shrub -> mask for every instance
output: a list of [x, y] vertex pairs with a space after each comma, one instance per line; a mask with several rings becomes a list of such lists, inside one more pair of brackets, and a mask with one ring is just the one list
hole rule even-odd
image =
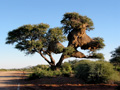
[[72, 66], [69, 62], [64, 62], [62, 65], [62, 70], [61, 71], [63, 76], [67, 77], [71, 77], [70, 76], [73, 72], [71, 65]]
[[72, 69], [74, 72], [75, 65], [75, 63], [76, 65], [79, 61], [75, 59], [76, 60], [69, 60], [68, 63], [70, 63]]
[[66, 62], [65, 61], [62, 65], [62, 70], [65, 71], [72, 71], [72, 68], [70, 63]]
[[35, 79], [45, 77], [54, 77], [62, 75], [62, 72], [59, 70], [54, 71], [50, 70], [46, 70], [36, 69], [38, 70], [33, 73], [29, 75], [28, 79]]
[[77, 64], [75, 68], [76, 72], [76, 77], [83, 79], [86, 83], [109, 83], [111, 80], [112, 82], [120, 80], [119, 73], [116, 71], [114, 71], [113, 66], [113, 65], [107, 62], [103, 61], [95, 61], [83, 60], [81, 61]]
[[36, 67], [34, 68], [34, 72], [31, 74], [30, 74], [28, 79], [35, 79], [45, 77], [51, 77], [62, 76], [69, 77], [71, 75], [72, 71], [71, 64], [66, 62], [62, 65], [62, 68], [54, 71], [50, 69], [45, 68], [47, 69], [41, 69], [40, 67]]
[[101, 53], [93, 53], [93, 57], [96, 58], [104, 60], [104, 55]]
[[33, 67], [32, 66], [32, 71], [36, 71], [37, 69], [46, 70], [50, 67], [47, 65], [38, 65]]
[[29, 75], [28, 79], [35, 79], [40, 78], [40, 77], [39, 73], [33, 73]]

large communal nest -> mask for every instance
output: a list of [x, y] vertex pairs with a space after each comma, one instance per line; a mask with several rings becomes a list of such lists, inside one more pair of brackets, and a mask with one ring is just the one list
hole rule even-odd
[[69, 45], [73, 45], [75, 48], [80, 47], [94, 40], [92, 39], [86, 34], [85, 30], [72, 30], [68, 35], [68, 37]]
[[53, 52], [57, 54], [60, 53], [62, 53], [64, 48], [65, 48], [60, 42], [56, 41], [53, 41], [49, 43], [48, 51], [49, 50], [51, 52]]

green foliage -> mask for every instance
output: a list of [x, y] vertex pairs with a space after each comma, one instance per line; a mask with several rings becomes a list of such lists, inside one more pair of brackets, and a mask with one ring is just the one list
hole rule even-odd
[[35, 79], [45, 77], [51, 77], [64, 76], [70, 77], [71, 73], [73, 73], [71, 66], [71, 64], [66, 62], [62, 65], [62, 68], [60, 69], [54, 70], [54, 71], [50, 69], [49, 69], [47, 65], [38, 65], [32, 68], [33, 73], [30, 74], [28, 78], [29, 79]]
[[9, 32], [8, 35], [6, 44], [7, 43], [8, 44], [12, 44], [16, 42], [26, 41], [33, 40], [42, 39], [40, 40], [44, 39], [44, 35], [49, 27], [49, 26], [50, 25], [46, 24], [40, 23], [42, 24], [34, 25], [26, 25], [19, 27], [19, 28]]
[[7, 69], [0, 69], [0, 71], [7, 71]]
[[120, 64], [120, 57], [115, 57], [109, 60], [111, 61], [109, 62], [113, 63]]
[[66, 62], [65, 61], [62, 65], [62, 70], [67, 71], [72, 71], [72, 68], [70, 63]]
[[112, 52], [110, 53], [112, 53], [112, 57], [115, 57], [120, 56], [120, 46], [117, 48]]
[[49, 65], [39, 65], [32, 67], [31, 70], [34, 71], [39, 70], [37, 69], [46, 70], [49, 68]]
[[62, 65], [62, 75], [66, 77], [70, 77], [71, 74], [75, 72], [73, 71], [70, 63], [66, 62], [65, 61]]
[[97, 50], [103, 49], [105, 47], [104, 40], [104, 39], [99, 37], [96, 37], [92, 39], [96, 41], [97, 44], [98, 42]]
[[120, 65], [120, 46], [117, 48], [112, 52], [111, 51], [112, 55], [112, 59], [111, 57], [110, 62], [115, 64]]
[[69, 62], [73, 71], [75, 70], [75, 65], [80, 61], [76, 60], [74, 60], [70, 61], [69, 59], [68, 64]]
[[67, 74], [68, 76], [69, 74], [69, 72], [67, 71], [55, 70], [56, 71], [50, 70], [43, 70], [39, 69], [37, 70], [33, 73], [29, 75], [29, 79], [35, 79], [45, 77], [51, 77], [62, 76], [63, 74], [63, 76]]
[[69, 46], [70, 47], [66, 47], [64, 50], [63, 54], [67, 56], [71, 56], [75, 50], [73, 47]]
[[118, 81], [120, 80], [119, 73], [113, 69], [113, 65], [107, 62], [101, 61], [95, 61], [97, 62], [87, 60], [87, 61], [85, 60], [80, 61], [78, 64], [77, 63], [75, 70], [76, 68], [76, 75], [77, 77], [82, 79], [87, 83], [109, 83], [110, 81], [115, 82], [113, 81]]
[[32, 54], [40, 50], [42, 50], [40, 49], [47, 46], [44, 46], [46, 42], [45, 34], [46, 34], [47, 30], [49, 27], [49, 25], [47, 24], [40, 23], [42, 24], [34, 25], [26, 25], [19, 27], [19, 28], [9, 32], [8, 35], [7, 39], [6, 44], [14, 44], [14, 43], [16, 44], [15, 48], [21, 51], [25, 51], [27, 55], [28, 54]]
[[104, 60], [104, 55], [101, 53], [93, 53], [93, 57], [96, 58]]
[[74, 29], [77, 30], [81, 29], [83, 24], [87, 25], [86, 26], [86, 30], [88, 30], [89, 31], [95, 29], [93, 27], [93, 23], [91, 19], [86, 16], [79, 15], [78, 13], [74, 12], [70, 13], [65, 13], [63, 19], [62, 18], [61, 22], [63, 25], [64, 29], [64, 33], [67, 34]]
[[47, 34], [47, 39], [50, 41], [48, 42], [55, 41], [63, 42], [67, 40], [66, 36], [64, 35], [62, 29], [63, 31], [63, 28], [55, 27], [57, 28], [53, 28], [49, 29], [48, 33]]
[[[19, 28], [9, 32], [8, 35], [7, 39], [6, 44], [15, 44], [15, 48], [21, 51], [23, 51], [27, 54], [34, 54], [35, 52], [39, 52], [39, 51], [44, 49], [45, 50], [47, 51], [47, 49], [50, 43], [51, 42], [53, 41], [64, 42], [66, 39], [65, 35], [63, 33], [62, 28], [56, 27], [58, 28], [52, 28], [48, 30], [49, 26], [50, 25], [46, 24], [40, 23], [42, 24], [34, 25], [26, 25], [19, 27]], [[46, 54], [45, 51], [44, 54]]]
[[45, 70], [39, 70], [41, 71], [37, 71], [34, 73], [33, 74], [39, 75], [39, 78], [44, 77], [53, 77], [61, 75], [61, 72], [60, 71], [56, 71], [48, 70], [49, 71]]
[[73, 61], [69, 60], [68, 63], [69, 63], [73, 65], [74, 65], [79, 62], [79, 61], [75, 59], [76, 60], [71, 60]]
[[63, 52], [64, 48], [63, 46], [59, 46], [58, 44], [57, 49], [56, 53], [57, 52]]

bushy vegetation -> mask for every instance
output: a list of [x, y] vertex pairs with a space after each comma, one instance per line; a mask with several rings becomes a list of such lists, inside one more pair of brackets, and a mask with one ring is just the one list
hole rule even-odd
[[61, 76], [68, 77], [75, 76], [79, 79], [85, 80], [83, 81], [86, 83], [92, 83], [96, 84], [101, 83], [113, 83], [117, 81], [120, 81], [120, 76], [119, 78], [120, 73], [118, 72], [117, 71], [117, 70], [119, 71], [120, 67], [117, 67], [118, 68], [116, 69], [115, 70], [116, 67], [112, 65], [112, 64], [103, 60], [96, 61], [84, 60], [71, 60], [73, 61], [64, 62], [61, 67], [60, 69], [52, 70], [49, 65], [39, 65], [31, 67], [20, 69], [10, 69], [8, 70], [4, 69], [0, 69], [0, 71], [14, 71], [12, 70], [17, 71], [15, 70], [20, 71], [27, 71], [34, 72], [29, 75], [28, 79], [38, 79], [44, 77], [54, 77]]
[[93, 53], [93, 57], [96, 58], [104, 60], [104, 55], [101, 53]]
[[63, 64], [61, 69], [53, 70], [51, 70], [48, 66], [44, 65], [40, 65], [35, 67], [31, 70], [33, 70], [33, 72], [34, 73], [30, 74], [29, 79], [35, 79], [45, 77], [50, 77], [63, 76], [70, 77], [71, 73], [73, 73], [71, 66], [71, 64], [66, 62], [64, 63]]
[[108, 62], [102, 61], [95, 61], [84, 60], [80, 61], [80, 62], [76, 64], [76, 69], [75, 67], [76, 73], [76, 77], [77, 77], [84, 80], [86, 83], [109, 83], [113, 82], [112, 83], [116, 81], [119, 81], [120, 80], [119, 73], [113, 69], [113, 65]]
[[7, 71], [7, 69], [0, 69], [0, 71]]
[[29, 79], [35, 79], [45, 77], [53, 77], [57, 76], [62, 75], [61, 71], [56, 71], [48, 70], [44, 70], [38, 69], [38, 70], [31, 74], [30, 73]]
[[111, 54], [112, 59], [111, 57], [110, 62], [111, 63], [113, 64], [115, 69], [120, 72], [120, 45], [119, 47], [115, 49], [115, 50], [111, 52], [112, 56]]
[[34, 72], [30, 74], [29, 79], [36, 79], [44, 77], [52, 77], [63, 76], [67, 77], [74, 76], [74, 75], [78, 78], [84, 80], [85, 83], [95, 83], [93, 84], [102, 83], [113, 83], [117, 81], [120, 81], [119, 73], [116, 71], [115, 71], [114, 67], [111, 63], [104, 61], [100, 60], [98, 61], [82, 60], [78, 61], [80, 60], [74, 60], [72, 61], [64, 62], [62, 65], [60, 69], [54, 70], [52, 70], [48, 67], [50, 66], [44, 65], [38, 65], [31, 68], [33, 69], [30, 69]]

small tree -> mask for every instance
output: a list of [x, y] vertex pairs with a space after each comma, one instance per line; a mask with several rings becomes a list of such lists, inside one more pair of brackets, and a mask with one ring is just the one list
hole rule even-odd
[[[54, 28], [49, 28], [49, 25], [47, 24], [43, 24], [43, 23], [36, 25], [25, 25], [18, 28], [14, 30], [9, 32], [8, 35], [7, 39], [6, 44], [15, 44], [15, 48], [21, 51], [25, 51], [26, 54], [33, 54], [36, 52], [40, 54], [49, 64], [50, 66], [54, 68], [56, 67], [60, 67], [64, 59], [71, 57], [83, 58], [87, 58], [86, 57], [83, 53], [78, 51], [77, 48], [80, 47], [85, 50], [88, 49], [91, 51], [93, 51], [104, 47], [103, 39], [99, 38], [100, 39], [92, 39], [86, 34], [86, 30], [88, 30], [89, 31], [94, 29], [92, 20], [86, 16], [79, 15], [79, 14], [74, 12], [72, 13], [65, 13], [63, 18], [60, 22], [64, 25], [63, 26], [62, 28], [58, 27]], [[55, 64], [55, 61], [52, 56], [52, 53], [59, 54], [57, 53], [62, 53], [61, 57], [57, 64]], [[64, 47], [61, 43], [67, 40], [68, 40], [68, 46], [66, 47]], [[50, 58], [50, 60], [44, 56], [44, 55], [48, 55]], [[66, 35], [67, 33], [67, 39], [66, 37], [65, 33]]]
[[112, 57], [111, 55], [112, 59], [111, 57], [110, 62], [114, 64], [116, 66], [120, 66], [120, 45], [119, 47], [115, 49], [115, 50], [110, 53], [112, 53]]

